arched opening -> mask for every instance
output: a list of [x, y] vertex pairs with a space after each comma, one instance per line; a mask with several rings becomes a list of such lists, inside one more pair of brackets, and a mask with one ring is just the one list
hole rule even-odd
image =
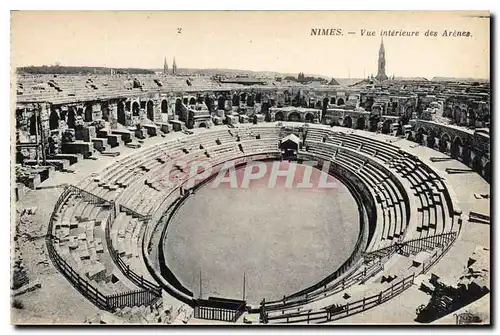
[[199, 124], [199, 128], [207, 128], [207, 127], [206, 123], [202, 122]]
[[140, 106], [138, 102], [136, 101], [134, 101], [132, 105], [132, 112], [133, 116], [139, 116], [140, 108]]
[[462, 149], [461, 159], [463, 164], [469, 166], [470, 162], [471, 154], [468, 143], [464, 143]]
[[405, 111], [404, 114], [405, 115], [407, 120], [413, 119], [412, 118], [414, 111], [414, 107], [412, 106], [408, 106]]
[[323, 100], [322, 108], [321, 109], [320, 122], [322, 122], [327, 112], [327, 110], [329, 105], [329, 101], [328, 97], [325, 97]]
[[253, 107], [254, 105], [254, 100], [255, 98], [253, 94], [248, 94], [247, 96], [246, 103], [248, 107]]
[[453, 119], [456, 124], [458, 124], [460, 123], [461, 115], [461, 111], [459, 107], [457, 106], [455, 106], [453, 114]]
[[482, 161], [479, 155], [475, 155], [475, 156], [472, 163], [472, 169], [477, 173], [482, 176], [483, 176], [483, 168]]
[[381, 133], [384, 134], [389, 134], [390, 132], [391, 121], [389, 120], [385, 120], [382, 125]]
[[92, 106], [93, 105], [89, 104], [85, 107], [84, 116], [84, 121], [87, 122], [92, 122], [92, 115], [93, 111]]
[[337, 105], [340, 106], [345, 104], [345, 102], [343, 98], [338, 98], [337, 101]]
[[453, 141], [451, 147], [451, 157], [455, 159], [458, 159], [460, 155], [460, 146], [464, 146], [463, 145], [461, 138], [457, 136]]
[[107, 101], [105, 101], [101, 103], [102, 120], [109, 121], [109, 105]]
[[474, 127], [476, 122], [476, 113], [473, 109], [469, 110], [468, 119], [468, 125], [472, 127]]
[[323, 100], [322, 108], [325, 110], [328, 108], [329, 101], [328, 97], [325, 97]]
[[461, 112], [460, 120], [460, 124], [465, 125], [467, 124], [467, 119], [468, 113], [466, 109], [462, 109]]
[[38, 113], [38, 111], [34, 111], [31, 117], [30, 118], [30, 135], [36, 135], [37, 133], [37, 128], [38, 130], [40, 129], [39, 125], [40, 121], [40, 119], [36, 117], [35, 113]]
[[177, 98], [175, 104], [175, 115], [180, 115], [182, 110], [182, 100], [179, 98]]
[[379, 115], [375, 113], [371, 113], [369, 119], [369, 131], [375, 132], [376, 131], [377, 131], [378, 124], [380, 121], [380, 117]]
[[150, 99], [147, 103], [146, 107], [147, 117], [149, 120], [154, 121], [154, 106], [152, 101]]
[[315, 108], [315, 98], [311, 98], [311, 96], [308, 100], [308, 103], [306, 104], [306, 108]]
[[416, 133], [415, 136], [415, 142], [421, 144], [423, 143], [424, 137], [425, 132], [423, 128], [419, 128]]
[[284, 114], [281, 112], [277, 112], [275, 115], [275, 121], [284, 121]]
[[485, 165], [484, 168], [484, 179], [489, 183], [491, 183], [491, 165], [489, 160]]
[[243, 92], [244, 93], [240, 93], [240, 101], [243, 101], [241, 102], [246, 103], [247, 99], [247, 93]]
[[232, 105], [235, 106], [239, 106], [240, 102], [240, 96], [238, 94], [234, 94], [232, 100]]
[[427, 138], [427, 147], [434, 149], [435, 145], [435, 140], [436, 134], [434, 130], [430, 130], [428, 135]]
[[214, 110], [214, 99], [211, 97], [207, 95], [205, 95], [204, 102], [207, 108], [210, 112], [213, 112]]
[[168, 113], [168, 104], [167, 100], [162, 100], [161, 105], [161, 113], [164, 114]]
[[196, 99], [193, 97], [191, 97], [189, 101], [189, 105], [196, 105]]
[[287, 90], [285, 90], [284, 93], [284, 102], [285, 106], [291, 105], [290, 104], [292, 99], [291, 98], [290, 92]]
[[67, 123], [68, 127], [70, 128], [74, 128], [75, 126], [75, 119], [76, 117], [75, 108], [71, 106], [68, 108]]
[[258, 93], [256, 93], [255, 98], [255, 102], [257, 103], [261, 103], [262, 96], [260, 92]]
[[59, 116], [60, 120], [62, 120], [66, 122], [67, 116], [67, 110], [61, 109], [59, 111]]
[[312, 123], [314, 122], [314, 115], [311, 113], [307, 113], [305, 116], [305, 122]]
[[225, 100], [226, 100], [224, 96], [219, 96], [218, 101], [218, 110], [224, 110], [225, 108]]
[[330, 100], [330, 104], [336, 104], [336, 100], [335, 97], [331, 97]]
[[316, 101], [315, 106], [316, 109], [322, 109], [322, 101], [318, 101], [320, 100]]
[[288, 121], [297, 122], [301, 121], [301, 117], [299, 113], [295, 112], [293, 112], [288, 115]]
[[398, 115], [397, 111], [398, 103], [397, 101], [393, 101], [392, 97], [391, 99], [390, 97], [390, 102], [388, 106], [388, 110], [389, 110], [391, 115]]
[[366, 111], [371, 111], [374, 103], [374, 98], [370, 96], [368, 98], [367, 96], [364, 102], [363, 101], [363, 106]]
[[450, 138], [448, 134], [444, 132], [440, 139], [439, 144], [439, 151], [444, 153], [447, 152], [448, 148], [448, 142], [450, 142]]
[[446, 107], [443, 112], [443, 117], [451, 118], [452, 116], [452, 111], [450, 107]]
[[405, 134], [406, 136], [406, 140], [411, 141], [415, 141], [414, 137], [413, 136], [413, 132], [409, 131]]
[[125, 126], [126, 124], [125, 108], [124, 103], [120, 101], [117, 106], [117, 122]]
[[358, 117], [358, 119], [356, 121], [356, 129], [361, 129], [361, 130], [365, 129], [365, 127], [366, 121], [364, 117]]
[[58, 111], [52, 110], [49, 117], [49, 124], [50, 130], [57, 129], [58, 129], [59, 125], [59, 116], [57, 112]]
[[79, 107], [77, 110], [77, 116], [82, 116], [83, 118], [83, 112], [84, 112], [83, 108]]
[[270, 107], [268, 102], [264, 102], [263, 104], [262, 102], [261, 109], [261, 114], [265, 114], [269, 112], [270, 108], [269, 110]]
[[342, 125], [343, 127], [352, 128], [353, 121], [352, 120], [351, 115], [350, 117], [349, 115], [344, 117]]

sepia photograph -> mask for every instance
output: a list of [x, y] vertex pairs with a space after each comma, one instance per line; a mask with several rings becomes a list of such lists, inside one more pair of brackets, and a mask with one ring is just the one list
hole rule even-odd
[[37, 325], [294, 326], [491, 325], [491, 156], [490, 11], [48, 11], [12, 10], [10, 14], [11, 174], [10, 281], [10, 323], [16, 325]]

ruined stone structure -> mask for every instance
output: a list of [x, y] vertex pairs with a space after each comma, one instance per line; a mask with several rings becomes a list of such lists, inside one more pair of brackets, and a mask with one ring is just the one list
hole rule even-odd
[[[327, 85], [311, 86], [295, 82], [245, 78], [217, 78], [158, 75], [73, 76], [69, 75], [23, 76], [18, 77], [16, 115], [18, 142], [17, 163], [39, 165], [45, 160], [62, 167], [58, 160], [74, 154], [90, 157], [94, 151], [105, 152], [120, 144], [140, 145], [132, 141], [168, 132], [210, 127], [222, 124], [256, 123], [275, 121], [290, 121], [325, 124], [405, 136], [417, 142], [450, 153], [489, 179], [489, 151], [483, 144], [490, 141], [486, 132], [474, 132], [473, 128], [489, 128], [489, 84], [446, 83], [425, 81], [386, 80], [382, 83], [366, 80], [349, 87]], [[384, 71], [384, 48], [381, 44], [380, 71]], [[171, 71], [177, 71], [175, 60]], [[165, 60], [164, 70], [169, 70]]]

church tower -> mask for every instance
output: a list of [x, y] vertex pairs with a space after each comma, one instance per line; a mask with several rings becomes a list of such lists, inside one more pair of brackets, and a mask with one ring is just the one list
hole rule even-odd
[[173, 58], [172, 73], [174, 75], [176, 75], [177, 69], [177, 67], [175, 57]]
[[378, 72], [376, 77], [375, 78], [379, 81], [383, 81], [388, 79], [388, 78], [385, 72], [385, 63], [386, 65], [385, 56], [385, 51], [383, 42], [382, 38], [379, 51], [378, 66]]
[[167, 61], [165, 56], [164, 61], [163, 73], [164, 75], [168, 74], [168, 66]]

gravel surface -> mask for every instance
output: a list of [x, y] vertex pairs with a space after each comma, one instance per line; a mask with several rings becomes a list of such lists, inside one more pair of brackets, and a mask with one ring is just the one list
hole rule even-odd
[[350, 256], [359, 232], [359, 221], [356, 202], [344, 185], [330, 177], [335, 183], [335, 187], [327, 190], [286, 188], [280, 183], [276, 188], [268, 189], [266, 179], [251, 184], [248, 189], [212, 188], [208, 185], [195, 193], [180, 209], [171, 222], [166, 240], [166, 261], [179, 280], [198, 297], [199, 293], [200, 269], [202, 274], [202, 297], [215, 296], [241, 299], [244, 271], [246, 275], [246, 298], [249, 303], [258, 303], [262, 298], [275, 299], [295, 292], [314, 284], [333, 272]]

